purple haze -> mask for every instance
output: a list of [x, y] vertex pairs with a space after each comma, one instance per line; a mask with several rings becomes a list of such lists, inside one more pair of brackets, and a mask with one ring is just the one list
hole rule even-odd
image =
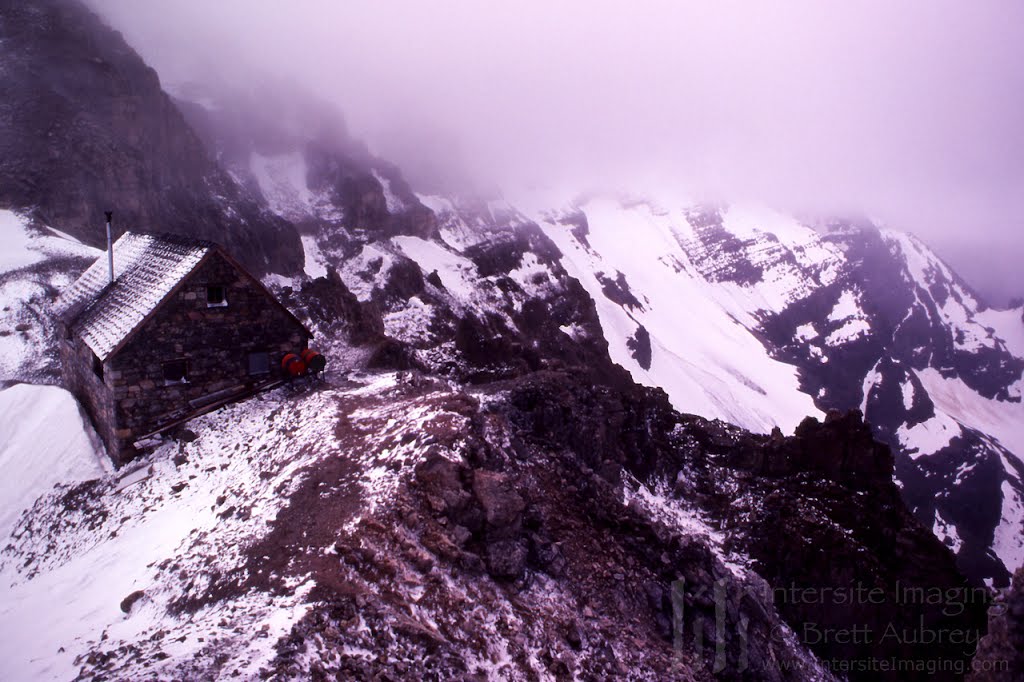
[[255, 3], [248, 0], [188, 1], [158, 5], [127, 0], [92, 1], [167, 80], [215, 70], [235, 80], [270, 72], [299, 82], [340, 105], [353, 132], [396, 163], [413, 166], [447, 151], [482, 185], [539, 183], [574, 188], [612, 186], [641, 193], [650, 188], [724, 200], [756, 200], [797, 212], [864, 213], [925, 238], [978, 288], [996, 301], [1024, 293], [1019, 266], [1024, 248], [1024, 3], [927, 1], [753, 3], [749, 2], [537, 3], [315, 1]]

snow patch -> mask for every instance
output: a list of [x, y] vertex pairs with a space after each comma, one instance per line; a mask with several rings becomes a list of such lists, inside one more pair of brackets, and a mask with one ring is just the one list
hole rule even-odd
[[276, 213], [291, 218], [307, 216], [312, 213], [313, 196], [307, 184], [307, 167], [304, 155], [300, 150], [275, 156], [264, 156], [255, 152], [251, 154], [249, 167], [268, 205]]
[[863, 415], [867, 415], [867, 405], [871, 391], [874, 387], [882, 382], [882, 375], [878, 369], [878, 363], [876, 363], [866, 375], [862, 383], [862, 399], [860, 409]]
[[394, 256], [379, 245], [369, 244], [363, 246], [358, 256], [345, 261], [344, 266], [339, 270], [339, 274], [348, 289], [362, 302], [366, 302], [372, 299], [373, 293], [377, 286], [383, 283], [394, 261]]
[[928, 368], [915, 371], [925, 390], [935, 405], [936, 411], [948, 415], [965, 426], [994, 437], [1004, 447], [1018, 456], [1024, 452], [1024, 404], [985, 398], [966, 385], [960, 378], [944, 378], [937, 369]]
[[405, 208], [404, 202], [393, 193], [390, 180], [376, 171], [378, 170], [373, 170], [372, 174], [381, 184], [383, 193], [385, 198], [386, 208], [390, 214], [394, 214], [402, 212]]
[[560, 330], [574, 340], [577, 341], [583, 340], [587, 338], [586, 332], [584, 328], [577, 324], [574, 323], [570, 325], [563, 325], [559, 327]]
[[956, 555], [963, 543], [959, 536], [955, 525], [946, 521], [936, 509], [933, 525], [933, 534], [951, 549]]
[[0, 469], [4, 472], [0, 486], [0, 538], [6, 539], [21, 513], [39, 497], [61, 483], [67, 484], [98, 478], [106, 474], [110, 467], [91, 426], [83, 418], [77, 402], [71, 394], [58, 387], [17, 384], [0, 392]]
[[1004, 310], [989, 309], [974, 316], [982, 324], [993, 329], [997, 338], [1003, 342], [1010, 353], [1019, 358], [1024, 358], [1024, 309], [1018, 308]]
[[9, 210], [0, 210], [0, 238], [3, 244], [3, 249], [0, 249], [0, 272], [6, 272], [26, 267], [42, 260], [43, 255], [33, 248], [33, 242], [27, 231], [28, 220]]
[[302, 235], [301, 240], [304, 251], [304, 270], [307, 275], [312, 278], [317, 278], [327, 276], [327, 269], [325, 265], [325, 259], [320, 249], [314, 236], [310, 235]]
[[393, 237], [392, 242], [398, 246], [407, 257], [416, 262], [425, 273], [429, 274], [436, 270], [445, 289], [459, 300], [465, 302], [470, 300], [475, 290], [474, 282], [477, 268], [469, 259], [455, 253], [435, 241], [409, 236]]
[[915, 393], [915, 388], [913, 383], [909, 378], [901, 386], [904, 408], [909, 411], [913, 408]]
[[1002, 496], [1002, 503], [1001, 520], [995, 531], [993, 543], [993, 550], [1011, 573], [1017, 568], [1024, 565], [1024, 502], [1019, 492], [1012, 487], [1008, 481], [1004, 481], [1001, 488]]
[[863, 319], [858, 318], [848, 320], [843, 326], [829, 334], [825, 339], [825, 343], [830, 346], [836, 346], [843, 345], [855, 340], [860, 337], [869, 335], [871, 330], [869, 323]]
[[863, 314], [856, 296], [852, 291], [846, 290], [842, 294], [829, 315], [828, 320], [834, 322], [841, 322], [854, 317], [863, 318]]
[[71, 236], [50, 228], [37, 231], [29, 227], [29, 219], [10, 210], [0, 208], [0, 243], [4, 244], [0, 251], [0, 274], [32, 266], [50, 257], [69, 256], [96, 259], [102, 251], [86, 246]]
[[796, 341], [805, 342], [818, 338], [819, 334], [813, 323], [807, 323], [797, 327], [795, 331], [794, 338]]
[[901, 445], [913, 460], [923, 456], [933, 454], [947, 446], [953, 438], [959, 436], [962, 432], [960, 425], [956, 420], [944, 413], [939, 412], [932, 418], [909, 428], [905, 423], [898, 428], [896, 434]]

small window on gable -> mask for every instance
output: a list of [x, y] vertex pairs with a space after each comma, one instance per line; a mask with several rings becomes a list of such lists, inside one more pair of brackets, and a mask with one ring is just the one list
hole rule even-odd
[[253, 352], [248, 354], [247, 359], [247, 371], [250, 376], [268, 374], [270, 371], [270, 365], [269, 354], [266, 352]]
[[207, 285], [207, 303], [208, 307], [223, 307], [228, 305], [226, 297], [226, 288], [222, 285]]
[[92, 368], [95, 375], [102, 381], [104, 380], [104, 366], [102, 361], [94, 354], [92, 357]]
[[169, 361], [162, 364], [163, 377], [165, 384], [188, 383], [188, 365], [187, 361], [183, 359]]

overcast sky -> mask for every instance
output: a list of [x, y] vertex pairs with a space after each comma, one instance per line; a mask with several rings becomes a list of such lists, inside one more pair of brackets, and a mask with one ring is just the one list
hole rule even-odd
[[354, 133], [402, 164], [403, 147], [387, 143], [399, 131], [403, 141], [421, 136], [449, 140], [480, 182], [509, 186], [535, 183], [582, 190], [598, 185], [640, 193], [761, 202], [792, 211], [868, 213], [925, 238], [978, 288], [992, 296], [1024, 295], [1024, 129], [1024, 3], [929, 0], [764, 3], [723, 1], [646, 3], [564, 2], [452, 2], [189, 0], [161, 3], [126, 0], [91, 0], [167, 80], [212, 68], [235, 75], [271, 72], [291, 78], [340, 105]]

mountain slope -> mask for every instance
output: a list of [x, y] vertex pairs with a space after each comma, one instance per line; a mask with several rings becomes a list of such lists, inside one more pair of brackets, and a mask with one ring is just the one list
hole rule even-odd
[[[898, 451], [897, 475], [916, 514], [954, 547], [969, 574], [1005, 584], [1011, 570], [1024, 559], [1021, 453], [1024, 449], [1020, 339], [1024, 326], [1022, 311], [986, 310], [957, 276], [914, 237], [866, 225], [836, 224], [817, 231], [771, 211], [685, 207], [668, 211], [649, 202], [601, 200], [534, 214], [575, 266], [574, 272], [596, 300], [614, 357], [640, 381], [665, 387], [681, 409], [725, 417], [754, 429], [786, 428], [811, 398], [819, 410], [861, 408], [878, 436]], [[630, 344], [639, 328], [649, 340], [651, 358], [639, 355]], [[677, 390], [680, 374], [712, 396]], [[788, 364], [798, 371], [768, 373], [768, 357]], [[712, 375], [730, 375], [749, 390], [743, 394]], [[742, 413], [759, 404], [763, 412], [752, 417]]]
[[[1023, 311], [987, 310], [961, 279], [914, 237], [863, 222], [828, 222], [813, 229], [790, 217], [754, 207], [716, 207], [609, 196], [569, 200], [541, 193], [490, 201], [411, 195], [395, 175], [385, 178], [372, 159], [306, 136], [283, 143], [277, 135], [274, 156], [234, 152], [237, 159], [259, 159], [259, 163], [236, 166], [236, 174], [252, 173], [266, 199], [284, 215], [303, 216], [307, 273], [314, 276], [334, 270], [359, 300], [382, 308], [387, 334], [408, 344], [425, 366], [440, 367], [430, 356], [453, 332], [496, 338], [520, 335], [545, 358], [558, 357], [568, 345], [608, 354], [638, 382], [665, 389], [676, 408], [767, 432], [777, 427], [789, 433], [805, 415], [860, 408], [879, 436], [897, 451], [897, 476], [914, 513], [956, 551], [961, 565], [973, 578], [1003, 585], [1024, 557], [1021, 412]], [[363, 167], [360, 201], [352, 204], [322, 182], [320, 168]], [[425, 230], [394, 230], [409, 206], [432, 213]], [[532, 338], [548, 317], [556, 318], [565, 338]], [[496, 344], [484, 355], [512, 357], [523, 350]], [[545, 301], [541, 320], [522, 314], [530, 301]]]
[[[938, 606], [901, 603], [897, 586], [964, 590], [948, 551], [904, 509], [891, 479], [892, 457], [855, 416], [802, 424], [795, 438], [773, 439], [675, 412], [658, 390], [602, 386], [576, 371], [529, 373], [520, 378], [466, 388], [415, 373], [333, 374], [326, 383], [281, 389], [197, 419], [164, 439], [138, 466], [82, 483], [62, 482], [26, 509], [0, 555], [5, 676], [53, 679], [275, 677], [393, 677], [525, 679], [566, 677], [704, 680], [716, 669], [747, 680], [831, 679], [825, 659], [911, 657], [962, 666], [969, 651], [923, 643], [841, 644], [810, 641], [805, 628], [860, 624], [846, 610], [785, 598], [785, 589], [841, 588], [849, 578], [882, 591], [865, 626], [892, 622], [902, 627], [978, 633], [985, 604], [966, 600], [962, 611], [944, 614]], [[781, 523], [788, 531], [771, 542], [764, 541]], [[831, 562], [813, 560], [827, 547]]]
[[[418, 368], [397, 374], [331, 373], [327, 385], [284, 389], [195, 420], [166, 438], [137, 467], [82, 484], [60, 483], [25, 510], [0, 556], [5, 622], [24, 625], [7, 633], [9, 675], [57, 677], [371, 676], [425, 669], [440, 678], [456, 675], [519, 679], [565, 676], [708, 679], [723, 655], [729, 670], [752, 679], [832, 679], [823, 660], [880, 655], [964, 663], [966, 653], [940, 646], [825, 646], [801, 634], [809, 622], [844, 627], [860, 623], [858, 614], [830, 607], [810, 608], [776, 596], [790, 584], [812, 589], [858, 581], [888, 590], [899, 584], [965, 589], [948, 550], [906, 512], [891, 479], [893, 460], [855, 416], [802, 423], [793, 438], [755, 436], [733, 426], [676, 413], [663, 392], [638, 387], [609, 357], [597, 303], [561, 264], [565, 256], [541, 229], [493, 208], [471, 212], [426, 197], [440, 212], [437, 237], [391, 236], [334, 226], [315, 234], [316, 252], [328, 276], [270, 280], [295, 309], [306, 314], [333, 361], [345, 368], [379, 364]], [[906, 608], [893, 593], [880, 618], [976, 633], [984, 601], [970, 602], [951, 619], [931, 608]], [[694, 640], [672, 624], [681, 609]], [[784, 542], [763, 542], [782, 526]]]
[[294, 226], [265, 209], [220, 168], [161, 87], [157, 76], [117, 34], [77, 1], [49, 0], [30, 4], [5, 0], [0, 6], [0, 74], [5, 94], [0, 105], [0, 207], [16, 209], [97, 247], [105, 243], [103, 210], [114, 210], [117, 228], [183, 233], [224, 243], [254, 272], [296, 272], [301, 266], [301, 252]]

